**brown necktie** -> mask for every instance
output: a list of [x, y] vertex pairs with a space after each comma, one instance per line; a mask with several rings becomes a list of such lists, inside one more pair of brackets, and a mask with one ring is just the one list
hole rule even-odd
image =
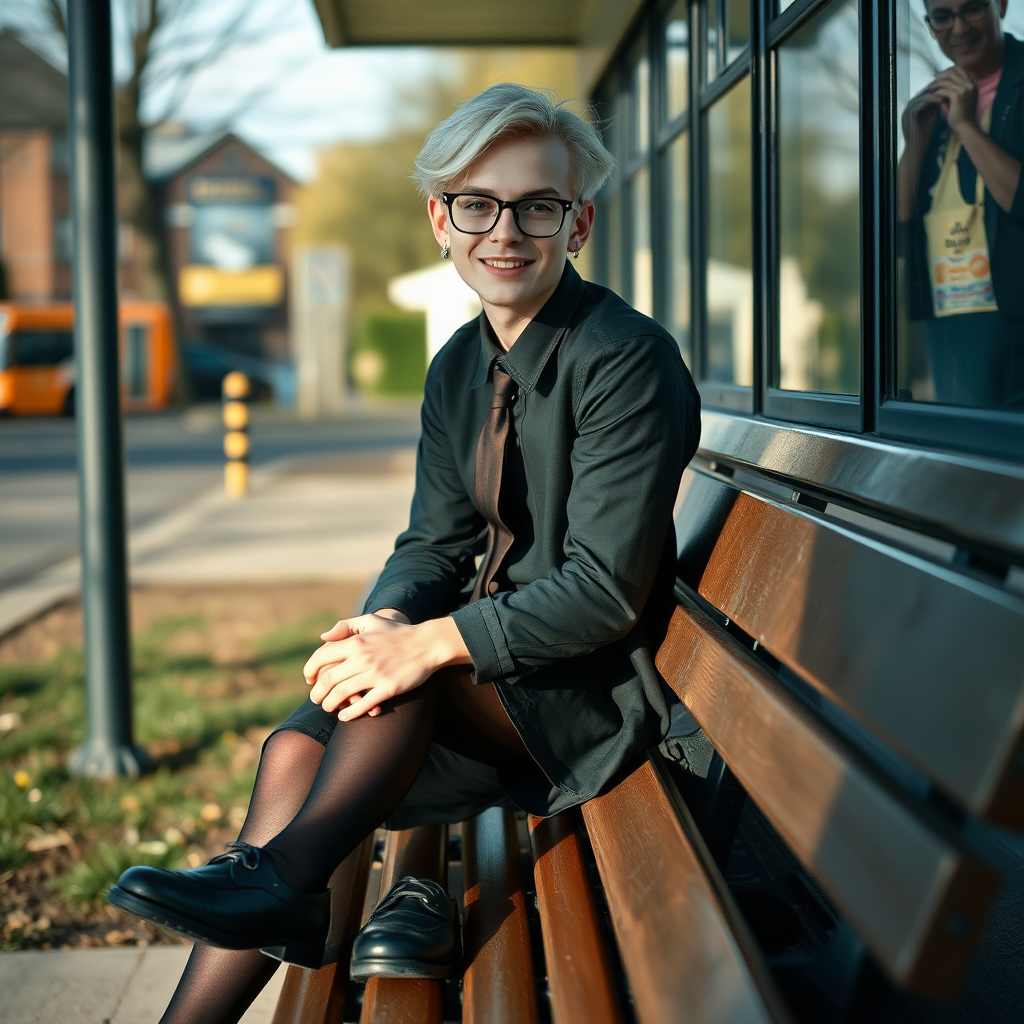
[[498, 586], [494, 578], [513, 541], [513, 534], [502, 521], [499, 514], [499, 500], [503, 466], [511, 419], [510, 404], [515, 394], [516, 384], [508, 374], [495, 365], [493, 369], [493, 388], [491, 408], [479, 438], [475, 466], [475, 486], [477, 505], [489, 525], [487, 550], [479, 570], [471, 601], [496, 592]]

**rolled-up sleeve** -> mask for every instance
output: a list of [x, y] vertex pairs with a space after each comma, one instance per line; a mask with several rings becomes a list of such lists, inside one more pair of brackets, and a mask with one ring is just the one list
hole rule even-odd
[[486, 544], [486, 524], [472, 502], [458, 468], [443, 419], [443, 355], [434, 359], [428, 372], [421, 414], [422, 429], [416, 459], [416, 484], [408, 529], [397, 538], [395, 546], [364, 606], [365, 614], [389, 607], [401, 610], [415, 623], [446, 614], [458, 604], [460, 592], [475, 570], [474, 557]]
[[563, 564], [518, 590], [499, 593], [458, 610], [453, 615], [472, 657], [478, 682], [514, 677], [534, 667], [585, 655], [624, 636], [638, 623], [660, 562], [682, 471], [696, 449], [699, 433], [699, 400], [676, 349], [665, 337], [643, 336], [605, 343], [577, 368], [572, 395], [576, 435], [571, 454], [572, 481], [569, 493]]

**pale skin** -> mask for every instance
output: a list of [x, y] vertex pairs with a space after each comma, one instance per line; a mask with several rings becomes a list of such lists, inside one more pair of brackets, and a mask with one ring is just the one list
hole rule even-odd
[[[345, 721], [381, 713], [381, 704], [421, 685], [436, 671], [447, 666], [472, 664], [469, 652], [452, 617], [446, 616], [413, 625], [399, 609], [383, 609], [371, 614], [342, 620], [320, 636], [324, 643], [310, 658], [302, 670], [313, 702]], [[594, 220], [594, 203], [578, 203], [566, 218], [559, 233], [549, 238], [533, 238], [521, 234], [510, 209], [505, 209], [492, 231], [479, 235], [461, 233], [448, 224], [448, 212], [440, 197], [429, 197], [426, 208], [438, 245], [449, 248], [459, 276], [476, 292], [499, 343], [506, 352], [555, 291], [562, 275], [566, 253], [584, 248]], [[496, 143], [472, 164], [461, 182], [452, 184], [451, 191], [478, 192], [509, 201], [540, 195], [575, 200], [568, 150], [561, 140], [548, 137], [528, 137]]]
[[[957, 15], [947, 29], [931, 32], [945, 54], [955, 65], [940, 72], [932, 82], [907, 105], [902, 117], [902, 127], [907, 146], [899, 164], [897, 205], [899, 221], [908, 222], [913, 216], [916, 188], [926, 148], [937, 116], [943, 116], [960, 141], [996, 203], [1006, 212], [1010, 210], [1020, 180], [1021, 164], [993, 141], [975, 122], [978, 94], [976, 82], [994, 74], [1002, 65], [1004, 43], [1001, 20], [1005, 16], [1007, 0], [993, 0], [985, 20], [977, 24]], [[929, 12], [942, 8], [957, 14], [971, 0], [928, 0]]]

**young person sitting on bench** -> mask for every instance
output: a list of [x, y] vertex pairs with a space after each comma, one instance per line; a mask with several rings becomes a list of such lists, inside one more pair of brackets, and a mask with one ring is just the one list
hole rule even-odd
[[[416, 162], [416, 176], [441, 253], [479, 296], [483, 313], [457, 331], [429, 366], [411, 518], [366, 603], [365, 614], [336, 623], [304, 668], [311, 697], [266, 742], [246, 822], [229, 852], [187, 872], [132, 867], [111, 891], [110, 902], [198, 942], [163, 1022], [234, 1022], [275, 970], [274, 958], [319, 968], [330, 923], [328, 880], [339, 863], [406, 801], [423, 768], [473, 763], [498, 781], [488, 801], [505, 798], [532, 814], [547, 816], [586, 801], [665, 734], [669, 714], [651, 652], [671, 610], [676, 557], [672, 512], [682, 471], [698, 446], [700, 402], [669, 332], [606, 289], [583, 281], [567, 259], [585, 246], [594, 220], [594, 197], [614, 166], [594, 127], [562, 103], [520, 85], [495, 85], [466, 103], [431, 132]], [[352, 975], [443, 977], [451, 972], [458, 942], [456, 905], [435, 882], [407, 878], [398, 883], [355, 940]], [[466, 780], [450, 769], [451, 803]]]

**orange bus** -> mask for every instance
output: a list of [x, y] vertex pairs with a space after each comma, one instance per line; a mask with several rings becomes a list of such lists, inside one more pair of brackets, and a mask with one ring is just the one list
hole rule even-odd
[[[0, 306], [0, 415], [73, 415], [75, 406], [75, 371], [73, 345], [74, 314], [72, 304], [38, 304], [2, 302]], [[177, 372], [170, 310], [163, 302], [122, 302], [120, 310], [121, 335], [120, 354], [123, 408], [127, 411], [149, 411], [167, 407], [173, 396]]]

